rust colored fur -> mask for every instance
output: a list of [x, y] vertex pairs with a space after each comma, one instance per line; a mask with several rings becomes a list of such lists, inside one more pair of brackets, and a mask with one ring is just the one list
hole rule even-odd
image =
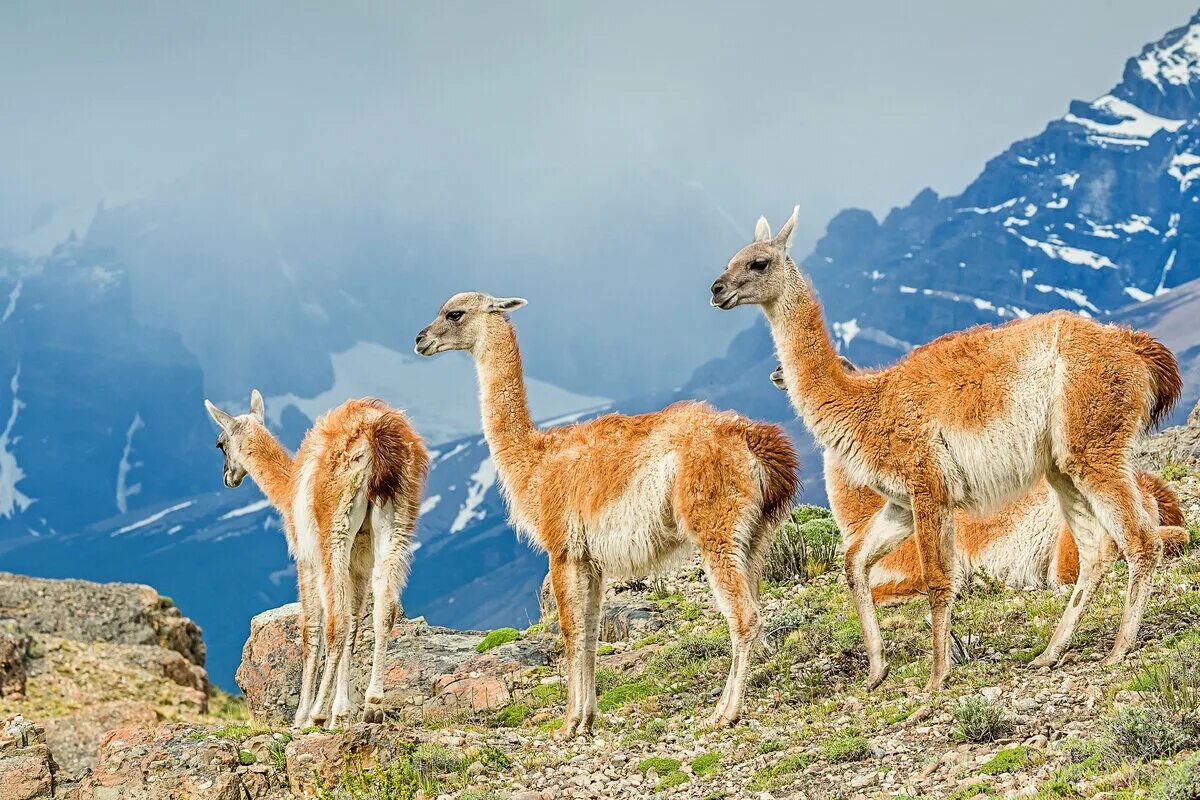
[[[1057, 501], [1043, 481], [1028, 495], [982, 518], [974, 518], [961, 511], [956, 513], [956, 545], [960, 559], [968, 568], [964, 581], [987, 548], [1000, 542], [1003, 553], [1011, 552], [1002, 544], [1003, 540], [1022, 536], [1018, 523], [1021, 516], [1034, 504], [1049, 504], [1053, 509], [1052, 514], [1060, 524], [1055, 537], [1027, 543], [1032, 547], [1042, 546], [1034, 560], [1041, 565], [1041, 583], [1021, 582], [1016, 586], [1040, 585], [1050, 587], [1076, 583], [1079, 573], [1079, 556], [1075, 540], [1056, 507]], [[873, 600], [878, 605], [889, 605], [925, 597], [927, 592], [915, 539], [910, 537], [875, 565], [870, 574]], [[872, 517], [884, 504], [883, 498], [868, 488], [850, 485], [839, 470], [830, 479], [840, 485], [830, 490], [831, 503], [838, 518], [849, 521], [842, 533], [846, 542], [863, 537]], [[1147, 500], [1155, 508], [1165, 555], [1179, 555], [1188, 543], [1187, 531], [1181, 527], [1182, 516], [1175, 493], [1157, 476], [1142, 471], [1138, 476], [1138, 484]], [[1000, 577], [1010, 579], [1012, 574], [994, 562], [982, 566], [982, 571], [999, 568]]]
[[[252, 397], [253, 413], [233, 418], [210, 406], [210, 413], [222, 427], [227, 466], [235, 461], [256, 481], [283, 518], [289, 549], [296, 558], [305, 657], [300, 700], [294, 724], [299, 727], [328, 720], [333, 727], [349, 722], [348, 664], [359, 621], [371, 598], [375, 648], [363, 720], [380, 722], [383, 685], [383, 647], [398, 612], [399, 591], [406, 577], [416, 520], [429, 462], [423, 443], [402, 413], [375, 399], [350, 400], [321, 416], [305, 436], [295, 457], [291, 457], [263, 423], [260, 394]], [[326, 648], [325, 667], [317, 688], [317, 662], [322, 639]]]
[[863, 539], [848, 544], [845, 569], [869, 656], [868, 688], [877, 687], [889, 671], [867, 577], [870, 567], [913, 534], [931, 607], [934, 646], [929, 690], [940, 689], [949, 673], [949, 620], [954, 573], [956, 510], [988, 515], [1025, 494], [1044, 476], [1058, 496], [1080, 548], [1080, 581], [1036, 667], [1053, 665], [1062, 656], [1078, 619], [1112, 558], [1106, 542], [1114, 542], [1131, 567], [1128, 600], [1107, 663], [1119, 661], [1133, 647], [1163, 546], [1138, 496], [1131, 456], [1134, 437], [1163, 418], [1179, 393], [1179, 369], [1171, 353], [1147, 334], [1060, 312], [950, 334], [915, 350], [894, 365], [872, 372], [848, 372], [841, 364], [813, 286], [788, 256], [797, 218], [797, 211], [774, 238], [765, 219], [758, 221], [754, 242], [739, 250], [711, 288], [713, 305], [726, 310], [745, 304], [760, 305], [770, 326], [792, 403], [820, 445], [856, 485], [868, 486], [886, 500]]
[[477, 293], [464, 293], [451, 298], [417, 339], [417, 352], [426, 355], [453, 349], [468, 350], [475, 359], [480, 385], [483, 426], [514, 527], [549, 554], [550, 580], [557, 600], [567, 662], [568, 708], [562, 732], [571, 735], [589, 730], [596, 714], [594, 675], [602, 583], [606, 576], [637, 576], [655, 572], [692, 547], [699, 549], [719, 607], [729, 622], [734, 654], [724, 694], [712, 722], [727, 725], [739, 717], [752, 644], [760, 628], [756, 589], [769, 539], [786, 514], [798, 485], [796, 453], [781, 428], [693, 402], [677, 403], [658, 412], [636, 416], [608, 415], [586, 422], [539, 431], [530, 420], [517, 337], [504, 312], [524, 305], [518, 298], [504, 300]]

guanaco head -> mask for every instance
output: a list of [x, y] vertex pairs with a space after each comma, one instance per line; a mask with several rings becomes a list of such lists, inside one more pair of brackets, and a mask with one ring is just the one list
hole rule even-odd
[[467, 292], [454, 295], [442, 305], [435, 319], [417, 335], [414, 349], [417, 354], [428, 356], [451, 350], [465, 350], [475, 352], [497, 326], [507, 324], [505, 314], [526, 305], [526, 300], [519, 298], [496, 298], [480, 292]]
[[769, 304], [778, 299], [783, 293], [796, 268], [788, 253], [793, 240], [799, 210], [798, 205], [778, 234], [773, 237], [767, 220], [762, 216], [757, 222], [754, 241], [740, 250], [730, 261], [726, 269], [711, 286], [711, 305], [724, 310], [747, 304]]
[[[770, 375], [770, 379], [777, 388], [783, 391], [787, 391], [787, 384], [784, 375], [782, 365], [778, 365]], [[857, 366], [849, 359], [844, 356], [839, 356], [839, 361], [844, 370], [848, 372], [852, 372], [857, 371]]]
[[211, 417], [223, 429], [217, 439], [216, 445], [224, 454], [223, 476], [225, 485], [230, 488], [237, 488], [243, 481], [247, 473], [247, 460], [245, 452], [245, 445], [248, 435], [256, 429], [265, 427], [264, 401], [261, 394], [256, 388], [251, 394], [249, 413], [233, 416], [221, 410], [209, 401], [205, 399], [205, 405]]

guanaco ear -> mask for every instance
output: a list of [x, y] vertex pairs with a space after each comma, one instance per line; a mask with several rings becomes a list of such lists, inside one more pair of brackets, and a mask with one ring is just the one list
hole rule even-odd
[[761, 242], [769, 240], [772, 236], [769, 223], [764, 216], [760, 216], [755, 227], [754, 242]]
[[492, 312], [509, 312], [514, 311], [526, 305], [527, 301], [522, 298], [512, 297], [514, 298], [489, 298], [485, 310]]
[[857, 371], [857, 365], [845, 356], [839, 356], [839, 361], [844, 369], [848, 372], [853, 372]]
[[789, 251], [794, 238], [796, 224], [798, 219], [799, 205], [794, 207], [791, 218], [784, 224], [779, 233], [775, 238], [775, 244], [785, 252]]
[[265, 424], [265, 409], [263, 397], [258, 389], [253, 389], [251, 393], [250, 402], [250, 412], [257, 418], [259, 422]]
[[233, 416], [223, 411], [206, 399], [205, 406], [213, 420], [224, 430], [229, 430], [234, 420]]

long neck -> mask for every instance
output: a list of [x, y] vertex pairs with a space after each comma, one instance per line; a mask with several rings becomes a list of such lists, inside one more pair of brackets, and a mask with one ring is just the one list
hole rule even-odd
[[286, 516], [290, 516], [292, 501], [292, 481], [294, 470], [294, 460], [278, 440], [266, 429], [256, 427], [248, 436], [242, 448], [247, 460], [246, 470], [259, 486], [272, 504]]
[[848, 373], [840, 362], [835, 346], [826, 328], [822, 309], [806, 279], [796, 270], [789, 272], [787, 288], [777, 301], [763, 306], [783, 368], [789, 396], [796, 409], [823, 446], [830, 447], [836, 444], [831, 438], [842, 439], [857, 432], [847, 428], [853, 420], [862, 420], [862, 415], [852, 411], [869, 398], [871, 378]]
[[536, 430], [528, 409], [521, 359], [514, 329], [506, 322], [494, 324], [483, 344], [476, 350], [475, 357], [480, 388], [483, 431], [498, 467], [502, 470], [528, 454]]

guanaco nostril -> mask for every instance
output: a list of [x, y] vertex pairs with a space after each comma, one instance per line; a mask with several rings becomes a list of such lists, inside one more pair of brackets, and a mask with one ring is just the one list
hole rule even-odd
[[711, 293], [715, 296], [719, 295], [725, 291], [725, 285], [719, 281], [713, 284], [711, 288]]
[[416, 336], [415, 343], [419, 346], [425, 338], [425, 333], [421, 332]]

